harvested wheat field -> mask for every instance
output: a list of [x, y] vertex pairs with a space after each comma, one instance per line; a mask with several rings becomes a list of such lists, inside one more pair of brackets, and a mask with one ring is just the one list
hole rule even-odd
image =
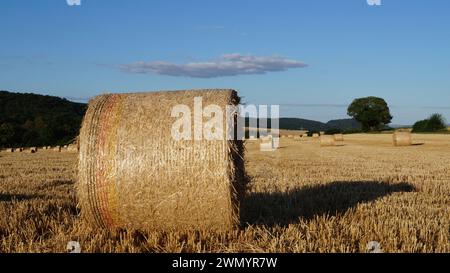
[[413, 146], [394, 147], [390, 134], [367, 135], [345, 135], [345, 146], [321, 147], [318, 138], [305, 141], [283, 138], [279, 150], [264, 153], [260, 151], [259, 142], [247, 142], [246, 147], [246, 168], [251, 181], [241, 208], [241, 228], [234, 231], [215, 232], [201, 231], [143, 232], [128, 230], [109, 231], [98, 229], [93, 229], [80, 218], [74, 187], [76, 170], [77, 154], [43, 150], [36, 153], [0, 153], [0, 215], [7, 215], [0, 219], [0, 252], [65, 252], [68, 241], [79, 241], [83, 252], [365, 252], [368, 241], [379, 241], [384, 252], [450, 252], [450, 135], [413, 135]]

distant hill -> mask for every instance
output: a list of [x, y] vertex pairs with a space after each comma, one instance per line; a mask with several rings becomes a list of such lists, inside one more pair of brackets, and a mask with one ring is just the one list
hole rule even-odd
[[15, 93], [4, 91], [0, 91], [0, 147], [16, 147], [45, 146], [61, 144], [66, 144], [76, 137], [78, 134], [82, 119], [86, 110], [86, 104], [76, 103], [57, 97], [33, 94]]
[[279, 124], [280, 128], [280, 129], [291, 130], [298, 130], [319, 131], [323, 131], [328, 129], [327, 125], [321, 122], [317, 121], [310, 120], [297, 118], [280, 118]]
[[[333, 129], [337, 129], [343, 131], [358, 130], [362, 129], [360, 123], [353, 119], [342, 119], [332, 120], [326, 123], [311, 120], [296, 118], [279, 118], [279, 125], [280, 129], [285, 130], [297, 130], [320, 131], [324, 131]], [[249, 124], [250, 119], [247, 118], [247, 124]], [[271, 126], [270, 121], [268, 126]]]
[[400, 128], [412, 128], [412, 125], [408, 125], [394, 124], [389, 124], [390, 127], [395, 129]]
[[[60, 145], [69, 143], [77, 136], [81, 125], [82, 119], [87, 108], [87, 104], [72, 102], [62, 98], [52, 96], [48, 96], [26, 93], [13, 93], [5, 91], [0, 91], [0, 147], [24, 147], [37, 146]], [[334, 129], [338, 129], [344, 131], [361, 129], [361, 125], [356, 121], [352, 119], [348, 119], [332, 120], [326, 123], [317, 121], [298, 118], [279, 118], [280, 129], [285, 130], [306, 130], [314, 132]], [[246, 122], [249, 123], [248, 117]]]
[[353, 130], [361, 130], [362, 128], [361, 124], [357, 121], [354, 119], [337, 119], [335, 120], [331, 120], [326, 123], [327, 126], [331, 129], [339, 129], [344, 131]]

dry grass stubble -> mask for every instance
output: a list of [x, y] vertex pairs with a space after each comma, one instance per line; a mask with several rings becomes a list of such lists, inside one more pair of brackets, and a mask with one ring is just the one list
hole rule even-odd
[[76, 154], [47, 151], [35, 154], [17, 153], [0, 153], [0, 248], [0, 252], [64, 252], [68, 241], [75, 240], [80, 242], [83, 252], [254, 252], [365, 252], [367, 242], [374, 240], [379, 241], [385, 252], [450, 252], [449, 236], [450, 214], [450, 135], [414, 135], [415, 141], [426, 144], [407, 147], [393, 147], [391, 135], [347, 135], [345, 146], [321, 148], [317, 139], [299, 142], [287, 138], [282, 140], [280, 149], [271, 153], [260, 153], [258, 142], [248, 142], [247, 147], [247, 169], [252, 179], [249, 191], [242, 208], [242, 228], [236, 231], [217, 233], [189, 231], [148, 233], [122, 230], [115, 232], [93, 230], [79, 219], [74, 188]]

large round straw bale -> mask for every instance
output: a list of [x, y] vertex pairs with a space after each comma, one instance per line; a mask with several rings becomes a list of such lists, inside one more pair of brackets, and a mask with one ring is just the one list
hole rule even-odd
[[31, 153], [36, 153], [38, 150], [38, 148], [36, 147], [31, 147], [29, 151]]
[[[118, 94], [111, 94], [99, 96], [91, 100], [80, 131], [79, 176], [77, 184], [77, 191], [83, 217], [96, 226], [112, 229], [117, 228], [125, 228], [149, 230], [181, 230], [188, 229], [221, 231], [232, 229], [240, 223], [239, 208], [245, 187], [244, 158], [243, 140], [227, 140], [225, 132], [218, 140], [197, 139], [187, 140], [175, 140], [171, 133], [173, 125], [181, 117], [172, 117], [171, 113], [175, 106], [184, 105], [191, 110], [191, 128], [183, 128], [189, 130], [194, 134], [196, 121], [202, 122], [200, 118], [194, 119], [194, 98], [202, 97], [203, 108], [212, 105], [219, 106], [225, 114], [227, 105], [238, 105], [240, 99], [234, 90], [193, 90], [165, 92]], [[207, 122], [210, 118], [203, 118], [203, 122]], [[224, 127], [227, 119], [223, 117]]]
[[319, 138], [319, 134], [317, 133], [315, 133], [311, 136], [314, 138]]
[[394, 146], [411, 146], [412, 144], [412, 136], [410, 132], [402, 131], [398, 131], [393, 133], [393, 140]]
[[334, 136], [330, 135], [323, 135], [321, 136], [320, 137], [320, 144], [322, 147], [327, 146], [335, 146], [335, 141]]

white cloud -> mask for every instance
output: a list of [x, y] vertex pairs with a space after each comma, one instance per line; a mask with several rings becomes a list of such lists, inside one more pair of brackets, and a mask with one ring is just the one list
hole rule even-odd
[[125, 72], [146, 74], [149, 73], [162, 75], [191, 77], [200, 78], [208, 78], [243, 75], [258, 74], [264, 74], [268, 72], [272, 72], [285, 71], [294, 68], [302, 68], [308, 65], [299, 61], [289, 59], [279, 56], [261, 56], [245, 55], [234, 53], [223, 55], [217, 59], [204, 62], [191, 62], [183, 64], [177, 64], [163, 61], [145, 62], [142, 61], [129, 64], [120, 65], [120, 69]]

